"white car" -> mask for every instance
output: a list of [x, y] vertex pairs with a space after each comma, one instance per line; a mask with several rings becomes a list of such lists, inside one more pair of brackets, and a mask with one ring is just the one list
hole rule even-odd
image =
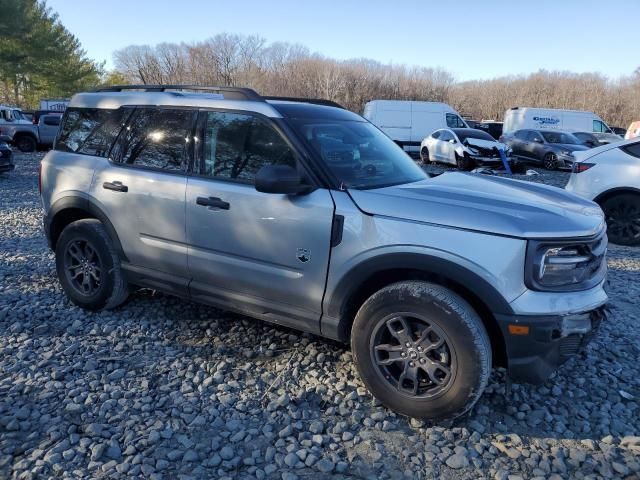
[[599, 204], [604, 212], [608, 228], [608, 237], [611, 242], [623, 245], [640, 245], [640, 139], [636, 138], [621, 143], [606, 145], [589, 150], [574, 153], [575, 161], [570, 179], [565, 189], [571, 192], [594, 201]]
[[420, 151], [421, 160], [426, 163], [431, 162], [441, 162], [456, 165], [459, 170], [469, 170], [479, 165], [501, 166], [503, 162], [499, 152], [501, 148], [509, 161], [511, 154], [511, 148], [507, 145], [497, 141], [490, 135], [482, 130], [467, 128], [446, 128], [434, 131], [422, 141]]

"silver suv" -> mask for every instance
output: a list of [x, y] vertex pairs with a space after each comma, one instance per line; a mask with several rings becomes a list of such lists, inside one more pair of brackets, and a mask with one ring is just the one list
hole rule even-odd
[[128, 86], [75, 94], [66, 112], [54, 148], [41, 164], [41, 191], [46, 235], [55, 254], [60, 284], [73, 303], [90, 310], [111, 309], [123, 303], [132, 287], [147, 287], [352, 344], [353, 357], [364, 383], [381, 402], [404, 415], [435, 420], [459, 416], [471, 408], [486, 386], [492, 365], [507, 367], [512, 379], [539, 383], [586, 344], [604, 317], [607, 237], [602, 212], [596, 204], [553, 187], [479, 175], [452, 172], [430, 177], [384, 134], [360, 116], [324, 100], [263, 97], [249, 89], [172, 86]]

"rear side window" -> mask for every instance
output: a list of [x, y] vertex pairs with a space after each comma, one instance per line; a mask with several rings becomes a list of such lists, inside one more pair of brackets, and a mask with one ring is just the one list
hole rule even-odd
[[248, 183], [253, 181], [258, 170], [265, 165], [288, 165], [295, 168], [296, 164], [295, 154], [280, 134], [264, 121], [251, 115], [236, 113], [214, 112], [208, 112], [205, 124], [202, 173], [208, 176]]
[[621, 147], [622, 150], [628, 154], [635, 157], [640, 158], [640, 142], [623, 147]]
[[433, 137], [431, 138], [438, 139], [440, 137], [440, 133], [442, 132], [439, 131], [435, 131], [437, 132], [433, 132], [431, 136]]
[[191, 110], [139, 108], [134, 112], [118, 143], [113, 156], [115, 161], [127, 165], [177, 172], [184, 172], [187, 168], [187, 153], [196, 112]]
[[107, 156], [131, 109], [122, 108], [115, 110], [84, 108], [71, 108], [66, 111], [61, 128], [55, 143], [55, 149], [60, 151], [71, 152], [102, 157]]
[[44, 124], [50, 126], [59, 126], [61, 122], [61, 121], [59, 116], [48, 116], [44, 117]]

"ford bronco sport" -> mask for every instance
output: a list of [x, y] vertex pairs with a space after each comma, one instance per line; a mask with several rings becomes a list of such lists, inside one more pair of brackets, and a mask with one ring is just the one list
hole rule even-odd
[[513, 380], [539, 383], [587, 343], [604, 317], [607, 237], [602, 212], [596, 204], [549, 186], [465, 173], [448, 173], [430, 177], [377, 128], [358, 115], [325, 100], [263, 97], [248, 88], [161, 86], [111, 87], [73, 96], [53, 150], [42, 160], [40, 180], [45, 232], [55, 255], [59, 281], [72, 302], [89, 310], [111, 309], [123, 303], [131, 286], [150, 288], [349, 343], [357, 369], [372, 394], [393, 410], [414, 417], [437, 420], [461, 415], [472, 407], [486, 386], [492, 365], [504, 366]]

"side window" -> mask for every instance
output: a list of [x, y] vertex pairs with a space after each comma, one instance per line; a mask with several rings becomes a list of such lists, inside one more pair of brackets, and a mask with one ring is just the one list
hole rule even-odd
[[593, 132], [600, 133], [607, 133], [609, 132], [609, 128], [601, 121], [597, 120], [593, 120]]
[[120, 163], [138, 167], [159, 169], [176, 172], [186, 171], [187, 163], [187, 149], [191, 136], [192, 128], [196, 113], [194, 110], [179, 110], [159, 108], [139, 108], [134, 112], [118, 144], [118, 153], [114, 156]]
[[216, 112], [208, 112], [206, 117], [203, 147], [203, 159], [200, 172], [208, 176], [240, 181], [248, 183], [252, 182], [258, 170], [265, 165], [274, 164], [282, 164], [289, 165], [295, 168], [296, 162], [294, 153], [279, 133], [263, 120], [247, 114]]
[[60, 124], [60, 117], [58, 116], [45, 116], [44, 119], [43, 123], [46, 125], [51, 126], [59, 126]]
[[438, 139], [440, 136], [441, 132], [440, 131], [436, 131], [434, 132], [433, 132], [431, 136], [433, 137], [431, 138]]
[[528, 131], [524, 130], [518, 130], [520, 131], [516, 131], [514, 136], [518, 139], [521, 140], [527, 140], [528, 136]]
[[447, 142], [445, 141], [447, 141], [451, 140], [453, 137], [450, 132], [446, 131], [447, 130], [442, 130], [439, 137], [439, 140]]
[[62, 124], [55, 142], [55, 149], [61, 151], [72, 152], [103, 157], [107, 156], [131, 109], [122, 108], [115, 110], [84, 108], [69, 108], [62, 119]]
[[529, 131], [527, 139], [530, 141], [531, 141], [539, 143], [543, 143], [543, 141], [541, 135], [534, 131]]
[[458, 115], [447, 113], [446, 116], [446, 123], [449, 128], [465, 128], [465, 125]]
[[628, 154], [637, 158], [640, 158], [640, 142], [623, 147], [621, 147], [622, 150]]

